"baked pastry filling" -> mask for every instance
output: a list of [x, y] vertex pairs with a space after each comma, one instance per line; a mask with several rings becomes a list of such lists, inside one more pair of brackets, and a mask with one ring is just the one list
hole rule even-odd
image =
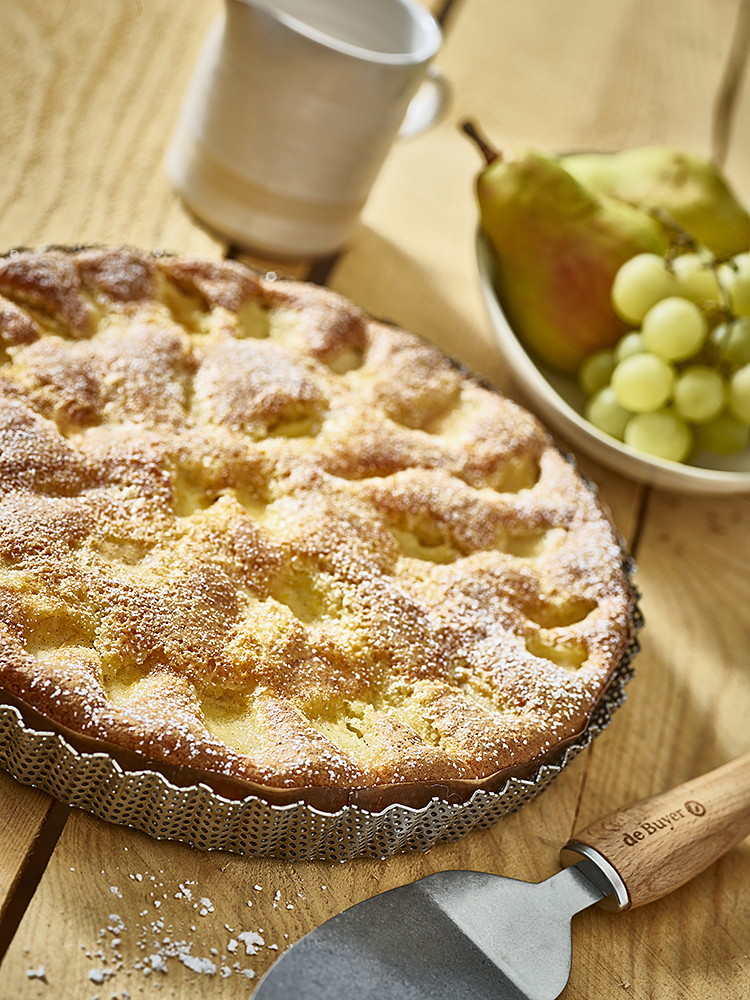
[[633, 598], [616, 532], [600, 502], [528, 412], [457, 368], [436, 349], [409, 333], [374, 320], [335, 293], [299, 282], [260, 277], [237, 263], [149, 255], [122, 248], [20, 252], [0, 260], [0, 687], [62, 727], [147, 756], [270, 788], [360, 788], [416, 782], [477, 781], [533, 762], [582, 730], [632, 639]]

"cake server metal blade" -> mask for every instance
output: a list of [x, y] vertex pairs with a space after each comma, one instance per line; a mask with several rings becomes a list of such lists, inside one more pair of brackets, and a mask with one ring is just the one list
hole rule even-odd
[[592, 864], [584, 860], [541, 883], [529, 883], [486, 873], [457, 870], [444, 871], [375, 896], [338, 914], [294, 944], [261, 980], [253, 1000], [327, 1000], [355, 995], [359, 1000], [381, 1000], [392, 997], [407, 1000], [474, 1000], [478, 997], [506, 1000], [553, 1000], [563, 990], [570, 973], [572, 948], [570, 920], [575, 913], [599, 901], [611, 891]]
[[562, 861], [574, 863], [543, 883], [527, 883], [492, 874], [470, 871], [444, 871], [373, 897], [338, 914], [293, 945], [261, 980], [253, 1000], [337, 1000], [349, 996], [362, 1000], [486, 1000], [555, 1000], [568, 982], [572, 958], [571, 917], [596, 902], [616, 910], [647, 904], [683, 885], [750, 834], [750, 752], [728, 764], [669, 791], [631, 805], [588, 826], [563, 848]]

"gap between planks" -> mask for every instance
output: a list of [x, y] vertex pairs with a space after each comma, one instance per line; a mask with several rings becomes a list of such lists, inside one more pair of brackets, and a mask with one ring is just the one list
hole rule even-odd
[[0, 915], [0, 963], [1, 963], [23, 918], [57, 844], [70, 812], [70, 807], [51, 798], [49, 810], [36, 838], [31, 843], [16, 881], [10, 892], [5, 906]]

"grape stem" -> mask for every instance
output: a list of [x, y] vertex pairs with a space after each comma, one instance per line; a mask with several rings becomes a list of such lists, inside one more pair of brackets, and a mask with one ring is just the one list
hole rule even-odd
[[662, 208], [656, 207], [650, 210], [650, 214], [666, 231], [670, 243], [670, 247], [665, 256], [667, 267], [671, 269], [673, 258], [686, 250], [691, 250], [700, 253], [702, 248], [691, 234], [677, 223], [671, 215]]
[[669, 248], [664, 256], [665, 264], [668, 270], [674, 274], [673, 261], [685, 251], [694, 251], [705, 263], [706, 267], [714, 271], [721, 296], [720, 304], [724, 320], [733, 318], [729, 297], [719, 275], [719, 266], [723, 263], [736, 267], [732, 259], [718, 258], [695, 239], [693, 235], [682, 227], [664, 210], [658, 207], [652, 209], [650, 214], [655, 218], [666, 231], [670, 242]]

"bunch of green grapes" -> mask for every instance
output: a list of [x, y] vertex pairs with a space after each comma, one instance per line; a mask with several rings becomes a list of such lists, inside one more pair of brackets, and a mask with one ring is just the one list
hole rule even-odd
[[588, 357], [579, 370], [579, 382], [588, 399], [583, 413], [595, 427], [638, 450], [665, 459], [682, 462], [701, 449], [724, 455], [746, 448], [750, 442], [750, 253], [743, 253], [721, 264], [708, 254], [692, 250], [671, 259], [652, 254], [640, 254], [625, 263], [616, 276], [611, 294], [614, 310], [633, 327], [612, 350], [600, 350]]

